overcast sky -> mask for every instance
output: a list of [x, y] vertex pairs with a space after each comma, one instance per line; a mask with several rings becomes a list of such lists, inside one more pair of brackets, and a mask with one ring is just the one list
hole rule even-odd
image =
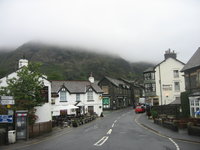
[[149, 61], [158, 62], [163, 60], [164, 51], [170, 48], [178, 53], [178, 59], [186, 63], [200, 45], [200, 0], [0, 0], [0, 47], [17, 47], [28, 41], [41, 41], [49, 43], [82, 47], [91, 49], [95, 49], [99, 51], [112, 53], [120, 56], [130, 61]]

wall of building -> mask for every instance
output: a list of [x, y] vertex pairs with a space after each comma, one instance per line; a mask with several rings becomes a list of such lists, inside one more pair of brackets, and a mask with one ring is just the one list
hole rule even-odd
[[[184, 76], [183, 78], [184, 73], [180, 72], [184, 65], [175, 59], [169, 58], [155, 68], [156, 73], [155, 71], [156, 89], [156, 94], [159, 98], [159, 105], [163, 105], [168, 104], [172, 102], [177, 98], [175, 97], [180, 97], [180, 93], [184, 91], [185, 91], [185, 85]], [[180, 89], [179, 91], [175, 91], [175, 87], [174, 84], [175, 82], [179, 82], [180, 84]], [[174, 70], [178, 70], [179, 72], [179, 77], [175, 78], [174, 75]]]
[[[51, 118], [51, 84], [48, 80], [41, 78], [42, 79], [39, 79], [43, 81], [45, 86], [48, 86], [48, 102], [42, 105], [43, 106], [36, 107], [36, 115], [38, 116], [38, 120], [36, 121], [37, 123], [49, 121], [53, 120]], [[8, 86], [7, 83], [7, 79], [17, 78], [17, 72], [14, 72], [5, 77], [1, 79], [0, 80], [0, 87], [4, 87]]]
[[[101, 94], [99, 94], [94, 91], [93, 92], [93, 100], [95, 101], [88, 101], [87, 98], [87, 93], [81, 94], [80, 95], [80, 100], [84, 105], [85, 109], [85, 113], [87, 113], [87, 107], [90, 106], [94, 106], [94, 112], [98, 114], [99, 117], [102, 112], [102, 105]], [[56, 109], [57, 105], [58, 106], [75, 105], [77, 103], [76, 98], [76, 94], [70, 94], [67, 90], [67, 101], [65, 102], [61, 102], [60, 99], [60, 93], [58, 93], [59, 97], [53, 98], [55, 102], [54, 106], [53, 104], [52, 107], [52, 111]], [[74, 114], [74, 112], [71, 112], [69, 109], [68, 112], [70, 114]]]

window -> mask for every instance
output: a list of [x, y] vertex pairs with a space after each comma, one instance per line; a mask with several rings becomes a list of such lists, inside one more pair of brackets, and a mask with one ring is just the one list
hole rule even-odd
[[197, 98], [195, 101], [195, 106], [199, 106], [199, 100]]
[[92, 89], [89, 89], [87, 93], [87, 97], [88, 101], [93, 101], [93, 93]]
[[156, 87], [155, 84], [145, 84], [145, 91], [148, 92], [155, 92], [156, 91]]
[[180, 83], [178, 82], [174, 82], [174, 87], [175, 91], [180, 91]]
[[178, 70], [174, 70], [173, 72], [174, 76], [174, 78], [179, 78], [179, 71]]
[[80, 94], [76, 94], [76, 100], [77, 102], [80, 101]]
[[65, 102], [67, 101], [67, 95], [65, 89], [62, 89], [60, 92], [60, 101]]
[[190, 115], [194, 117], [195, 116], [195, 112], [197, 112], [200, 108], [200, 98], [196, 97], [198, 98], [194, 98], [190, 99]]
[[151, 73], [151, 79], [154, 80], [155, 80], [155, 73]]
[[155, 73], [153, 72], [149, 73], [145, 73], [144, 75], [144, 79], [147, 80], [155, 80]]
[[191, 100], [191, 106], [194, 106], [194, 102], [195, 101]]

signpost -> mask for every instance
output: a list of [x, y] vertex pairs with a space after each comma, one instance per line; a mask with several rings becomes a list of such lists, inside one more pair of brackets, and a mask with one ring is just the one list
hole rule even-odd
[[10, 128], [13, 128], [13, 123], [14, 117], [13, 119], [14, 111], [9, 109], [8, 108], [12, 107], [10, 106], [15, 104], [15, 102], [13, 96], [0, 96], [0, 105], [6, 105], [7, 107], [7, 114], [0, 114], [0, 123], [1, 123], [5, 124], [6, 132], [7, 136], [6, 134], [6, 144], [10, 143], [9, 142], [8, 136], [8, 132]]
[[0, 123], [13, 123], [13, 116], [11, 115], [0, 115]]
[[13, 96], [0, 96], [0, 105], [14, 105], [15, 103]]

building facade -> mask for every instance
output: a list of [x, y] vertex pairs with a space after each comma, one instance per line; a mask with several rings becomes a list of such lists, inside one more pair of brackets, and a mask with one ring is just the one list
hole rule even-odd
[[[45, 93], [45, 103], [41, 106], [35, 107], [36, 111], [36, 113], [34, 113], [38, 116], [38, 120], [37, 118], [36, 123], [39, 123], [48, 122], [52, 120], [51, 113], [51, 85], [50, 81], [47, 80], [45, 76], [42, 78], [39, 79], [44, 83], [45, 89], [44, 87]], [[4, 87], [8, 86], [7, 83], [7, 81], [8, 79], [17, 78], [17, 71], [19, 71], [21, 67], [26, 66], [28, 66], [28, 60], [24, 59], [20, 59], [19, 62], [19, 70], [8, 75], [7, 76], [0, 79], [0, 87]]]
[[186, 91], [191, 94], [189, 94], [190, 113], [190, 116], [194, 117], [196, 112], [199, 110], [200, 110], [200, 48], [197, 49], [197, 50], [191, 58], [186, 64], [182, 70], [185, 74], [185, 83]]
[[130, 105], [134, 107], [139, 103], [139, 99], [145, 96], [144, 93], [144, 88], [143, 86], [139, 84], [134, 81], [130, 81], [125, 79], [119, 79], [123, 81], [130, 86], [130, 90], [131, 94], [130, 95], [131, 103]]
[[183, 67], [184, 67], [184, 63], [178, 60], [175, 52], [170, 50], [168, 50], [167, 52], [166, 50], [164, 57], [165, 57], [164, 61], [163, 61], [155, 66], [148, 69], [143, 72], [144, 78], [145, 93], [146, 97], [146, 102], [150, 104], [151, 105], [166, 105], [176, 100], [180, 100], [180, 93], [184, 91], [185, 91], [185, 85], [184, 76], [183, 78], [184, 73], [180, 72]]
[[103, 92], [98, 85], [94, 83], [94, 79], [90, 77], [90, 81], [52, 81], [52, 92], [51, 90], [52, 96], [52, 115], [54, 116], [58, 116], [63, 112], [68, 115], [83, 115], [88, 113], [92, 114], [96, 113], [99, 117], [101, 115], [102, 111], [102, 94]]
[[100, 86], [103, 91], [103, 96], [102, 94], [103, 100], [102, 98], [103, 105], [103, 109], [112, 110], [123, 108], [127, 107], [132, 105], [133, 103], [131, 100], [131, 89], [130, 85], [121, 80], [115, 79], [108, 77], [104, 77], [103, 79], [99, 81], [98, 85]]

